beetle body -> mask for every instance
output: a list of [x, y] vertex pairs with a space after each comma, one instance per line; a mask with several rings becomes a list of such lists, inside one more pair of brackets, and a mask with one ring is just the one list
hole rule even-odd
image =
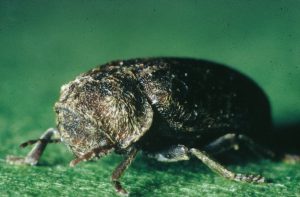
[[58, 129], [63, 140], [77, 156], [83, 155], [87, 151], [100, 145], [105, 146], [109, 145], [118, 150], [126, 149], [134, 144], [147, 151], [155, 150], [177, 143], [193, 146], [201, 146], [213, 139], [229, 133], [243, 133], [251, 136], [261, 135], [261, 132], [266, 132], [270, 130], [270, 114], [268, 100], [262, 91], [253, 81], [241, 74], [227, 67], [210, 62], [191, 59], [171, 58], [157, 58], [153, 59], [139, 59], [112, 62], [90, 71], [78, 77], [73, 81], [62, 87], [60, 101], [55, 105], [58, 119]]
[[[259, 183], [264, 182], [264, 178], [260, 176], [237, 174], [230, 171], [212, 159], [210, 155], [218, 154], [235, 147], [242, 142], [255, 152], [272, 153], [254, 143], [248, 136], [258, 139], [270, 131], [271, 121], [269, 104], [265, 95], [259, 87], [250, 79], [238, 72], [225, 66], [207, 61], [184, 58], [150, 58], [146, 59], [135, 59], [124, 61], [114, 61], [101, 66], [79, 76], [74, 80], [62, 86], [60, 100], [54, 105], [57, 116], [57, 129], [49, 129], [37, 140], [31, 140], [22, 144], [23, 147], [29, 144], [36, 143], [35, 147], [25, 158], [15, 157], [8, 157], [7, 162], [12, 163], [35, 165], [38, 161], [48, 143], [62, 141], [69, 147], [76, 157], [69, 165], [73, 166], [80, 162], [103, 156], [113, 151], [126, 156], [125, 160], [116, 168], [112, 175], [112, 181], [116, 190], [120, 193], [126, 194], [119, 181], [122, 174], [133, 160], [139, 150], [160, 161], [169, 162], [187, 160], [192, 156], [196, 157], [214, 171], [226, 178], [237, 181]], [[61, 139], [52, 140], [51, 136], [58, 132]]]

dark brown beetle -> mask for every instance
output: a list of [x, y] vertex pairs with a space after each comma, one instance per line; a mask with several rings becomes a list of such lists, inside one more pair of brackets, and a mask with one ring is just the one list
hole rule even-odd
[[[18, 163], [36, 165], [47, 143], [62, 141], [69, 147], [76, 157], [69, 165], [73, 166], [80, 162], [103, 156], [112, 152], [126, 155], [125, 159], [112, 174], [112, 182], [119, 193], [127, 193], [118, 180], [133, 160], [140, 149], [147, 155], [160, 161], [169, 162], [187, 160], [192, 156], [198, 158], [210, 168], [222, 176], [235, 181], [259, 183], [266, 181], [262, 176], [238, 174], [230, 171], [212, 159], [209, 155], [215, 155], [230, 149], [235, 148], [242, 143], [253, 151], [271, 155], [272, 153], [253, 142], [248, 136], [257, 137], [263, 133], [270, 131], [271, 125], [270, 108], [267, 98], [260, 88], [251, 80], [240, 73], [222, 65], [206, 61], [183, 58], [150, 58], [148, 59], [135, 59], [124, 61], [115, 61], [101, 66], [79, 76], [74, 81], [62, 86], [60, 99], [55, 105], [55, 110], [57, 114], [57, 129], [49, 129], [37, 140], [31, 140], [22, 144], [21, 146], [36, 143], [32, 151], [24, 158], [9, 156], [6, 161], [14, 164]], [[61, 139], [52, 139], [53, 134], [58, 134]]]

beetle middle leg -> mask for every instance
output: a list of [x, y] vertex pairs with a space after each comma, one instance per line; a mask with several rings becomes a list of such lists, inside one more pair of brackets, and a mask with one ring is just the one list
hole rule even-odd
[[182, 160], [187, 160], [192, 156], [194, 156], [200, 160], [212, 170], [222, 176], [228, 179], [241, 182], [259, 183], [263, 183], [265, 181], [263, 176], [255, 175], [251, 175], [235, 173], [229, 170], [208, 156], [205, 152], [198, 149], [193, 148], [189, 149], [183, 145], [177, 145], [163, 151], [154, 154], [150, 154], [147, 156], [149, 156], [163, 162], [172, 162]]
[[265, 156], [269, 158], [274, 158], [275, 154], [273, 152], [262, 146], [253, 141], [252, 139], [245, 135], [232, 133], [228, 133], [230, 134], [225, 134], [225, 135], [218, 138], [214, 141], [205, 146], [203, 150], [210, 153], [211, 154], [219, 154], [232, 149], [238, 150], [241, 145], [244, 145], [256, 155], [261, 157]]
[[[127, 156], [117, 167], [112, 174], [111, 181], [112, 179], [112, 183], [118, 193], [123, 194], [127, 194], [127, 192], [122, 186], [119, 180], [122, 175], [126, 169], [130, 166], [131, 162], [133, 161], [136, 156], [138, 151], [137, 149], [133, 147], [127, 155]], [[106, 146], [108, 147], [103, 147], [95, 148], [79, 157], [75, 159], [70, 162], [70, 166], [73, 167], [80, 162], [85, 161], [87, 161], [92, 159], [95, 157], [99, 157], [99, 156], [107, 154], [113, 150], [111, 146]]]
[[22, 164], [31, 165], [35, 165], [37, 164], [45, 149], [48, 143], [56, 143], [62, 141], [59, 139], [51, 139], [53, 135], [57, 134], [58, 133], [56, 129], [50, 128], [49, 129], [45, 131], [39, 139], [35, 140], [30, 140], [26, 142], [21, 144], [20, 147], [26, 147], [26, 146], [31, 144], [35, 144], [31, 151], [28, 153], [26, 157], [8, 156], [7, 155], [6, 161], [11, 164], [24, 165]]

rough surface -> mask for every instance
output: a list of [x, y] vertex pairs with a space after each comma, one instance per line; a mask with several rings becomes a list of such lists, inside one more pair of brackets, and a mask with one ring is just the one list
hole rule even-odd
[[[128, 171], [123, 178], [123, 185], [131, 192], [131, 196], [211, 196], [236, 196], [237, 194], [243, 196], [261, 196], [270, 195], [299, 196], [300, 192], [300, 187], [299, 185], [300, 177], [298, 172], [300, 165], [294, 165], [265, 161], [254, 163], [249, 163], [243, 166], [235, 165], [231, 165], [230, 169], [241, 172], [260, 172], [265, 176], [271, 179], [273, 183], [253, 185], [237, 183], [226, 180], [215, 174], [197, 161], [175, 163], [169, 164], [153, 162], [150, 160], [145, 160], [139, 155], [137, 159]], [[92, 196], [116, 196], [113, 188], [109, 182], [110, 173], [120, 160], [118, 156], [110, 156], [100, 161], [90, 163], [86, 163], [75, 168], [70, 168], [66, 165], [71, 157], [66, 152], [64, 158], [53, 154], [45, 154], [49, 156], [47, 160], [43, 162], [41, 166], [35, 167], [27, 167], [9, 166], [1, 162], [0, 192], [2, 196], [32, 196], [36, 195], [49, 196], [57, 195], [70, 196], [76, 192], [77, 195]], [[55, 152], [65, 153], [58, 148], [53, 148]]]

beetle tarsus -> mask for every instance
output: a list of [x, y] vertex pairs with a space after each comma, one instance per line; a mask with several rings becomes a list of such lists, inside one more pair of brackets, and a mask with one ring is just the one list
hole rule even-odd
[[117, 193], [122, 195], [127, 196], [128, 194], [128, 193], [122, 186], [120, 182], [121, 181], [112, 181], [113, 184]]
[[259, 175], [251, 175], [241, 174], [237, 173], [239, 174], [235, 174], [235, 176], [233, 180], [236, 181], [241, 182], [256, 183], [263, 183], [265, 182], [265, 178]]

